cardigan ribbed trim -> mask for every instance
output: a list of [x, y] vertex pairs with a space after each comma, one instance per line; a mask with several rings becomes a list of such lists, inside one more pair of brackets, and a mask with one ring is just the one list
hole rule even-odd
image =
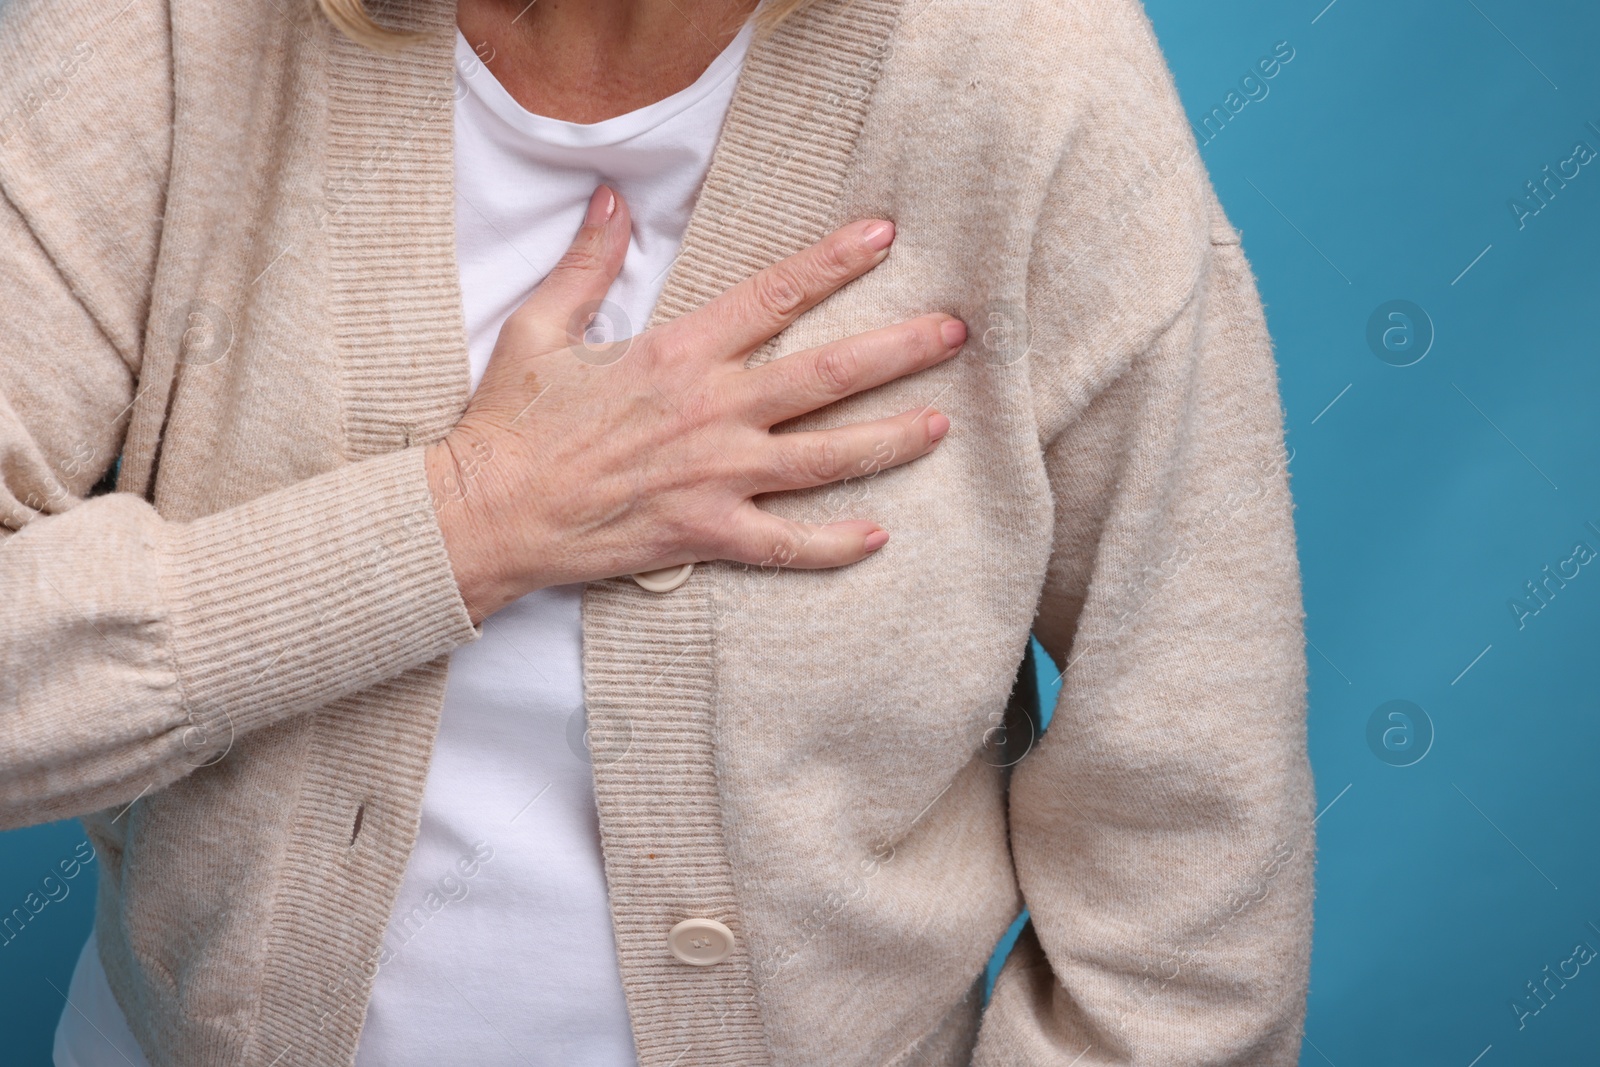
[[[453, 82], [454, 5], [419, 1], [384, 13], [386, 22], [427, 35], [402, 54], [386, 54], [357, 45], [317, 18], [302, 49], [326, 60], [328, 85], [326, 201], [319, 223], [327, 240], [330, 315], [338, 348], [345, 444], [352, 458], [373, 457], [438, 440], [454, 425], [469, 396], [469, 366], [454, 244]], [[387, 927], [419, 825], [421, 802], [444, 693], [447, 659], [442, 658], [384, 683], [358, 700], [330, 705], [316, 716], [307, 747], [307, 765], [273, 911], [261, 1000], [247, 1061], [288, 1067], [315, 1049], [341, 1063], [353, 1059]], [[361, 794], [355, 783], [382, 781], [392, 786], [382, 805]]]
[[[686, 584], [664, 598], [623, 579], [590, 584], [583, 601], [585, 696], [592, 729], [628, 742], [619, 759], [597, 760], [594, 768], [607, 878], [623, 977], [641, 1067], [664, 1067], [679, 1063], [756, 1067], [771, 1062], [759, 1016], [748, 940], [741, 922], [723, 828], [714, 739], [714, 627], [709, 564], [701, 564]], [[743, 278], [814, 243], [827, 233], [889, 36], [899, 15], [901, 0], [857, 0], [849, 5], [812, 7], [783, 23], [774, 37], [751, 47], [681, 249], [650, 320], [650, 326], [693, 310]], [[677, 922], [692, 916], [720, 919], [736, 933], [733, 956], [714, 967], [686, 967], [667, 952], [664, 934]]]
[[330, 41], [327, 201], [331, 311], [342, 359], [347, 442], [355, 456], [375, 455], [414, 443], [438, 440], [454, 425], [469, 396], [469, 365], [455, 249], [453, 134], [455, 17], [453, 4], [415, 3], [390, 20], [428, 34], [423, 41], [397, 56], [365, 48], [322, 26]]
[[[704, 566], [694, 580], [664, 599], [626, 580], [593, 583], [584, 600], [584, 673], [591, 730], [628, 740], [619, 758], [595, 760], [596, 793], [618, 951], [641, 1067], [678, 1063], [691, 1047], [696, 1064], [754, 1067], [769, 1062], [723, 832], [713, 738], [712, 613]], [[320, 26], [329, 65], [327, 213], [330, 309], [340, 351], [346, 443], [353, 457], [374, 456], [441, 437], [457, 419], [468, 395], [468, 367], [453, 238], [453, 5], [420, 1], [387, 11], [386, 21], [427, 35], [401, 58], [365, 49]], [[901, 0], [860, 0], [804, 10], [750, 49], [683, 245], [652, 315], [652, 325], [693, 309], [755, 271], [816, 241], [826, 234]], [[361, 836], [388, 855], [365, 855], [358, 846], [338, 871], [317, 864], [361, 800], [348, 794], [349, 769], [373, 753], [331, 710], [312, 738], [308, 771], [274, 913], [280, 921], [318, 925], [315, 937], [287, 927], [272, 935], [252, 1060], [295, 1062], [294, 1050], [312, 1046], [353, 1054], [384, 933], [420, 811], [384, 811], [388, 834], [369, 826]], [[379, 725], [391, 737], [384, 774], [420, 799], [445, 681], [443, 661], [387, 684]], [[666, 931], [690, 916], [718, 918], [739, 937], [734, 956], [714, 968], [687, 967], [667, 952]], [[309, 983], [323, 991], [321, 1012], [282, 1012]]]

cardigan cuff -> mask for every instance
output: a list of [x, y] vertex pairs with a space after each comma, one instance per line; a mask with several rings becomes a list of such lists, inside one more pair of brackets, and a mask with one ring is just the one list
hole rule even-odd
[[428, 662], [479, 636], [459, 591], [434, 510], [423, 460], [426, 446], [419, 445], [346, 465], [204, 518], [165, 526], [162, 545], [163, 585], [170, 621], [169, 642], [192, 725], [184, 743], [198, 753], [224, 750], [234, 738], [293, 714], [313, 709]]

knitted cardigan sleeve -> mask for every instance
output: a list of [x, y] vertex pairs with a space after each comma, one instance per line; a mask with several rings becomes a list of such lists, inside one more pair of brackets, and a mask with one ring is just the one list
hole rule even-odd
[[477, 635], [459, 595], [434, 515], [420, 446], [346, 465], [233, 508], [187, 522], [166, 521], [145, 497], [123, 492], [87, 496], [116, 458], [140, 379], [78, 300], [9, 201], [0, 202], [0, 585], [6, 592], [0, 641], [0, 829], [54, 820], [122, 804], [222, 758], [246, 734], [292, 714], [309, 711], [443, 654]]
[[1218, 244], [1196, 294], [1162, 335], [1047, 448], [1058, 533], [1035, 633], [1065, 674], [1054, 719], [1042, 743], [1016, 768], [1009, 805], [1015, 865], [1032, 922], [1006, 964], [989, 1007], [977, 1065], [1293, 1064], [1299, 1052], [1311, 928], [1313, 799], [1305, 746], [1305, 672], [1300, 591], [1274, 365], [1251, 275], [1238, 244]]
[[1130, 123], [1081, 137], [1062, 164], [1036, 236], [1029, 295], [1043, 450], [1054, 500], [1053, 550], [1034, 632], [1064, 674], [1054, 719], [1039, 745], [1015, 769], [1010, 796], [1011, 839], [1019, 884], [1032, 918], [998, 979], [974, 1061], [978, 1066], [1291, 1065], [1298, 1059], [1308, 976], [1312, 907], [1314, 797], [1306, 749], [1303, 614], [1276, 368], [1255, 279], [1203, 170], [1153, 40], [1140, 57], [1149, 108], [1141, 111], [1138, 85], [1128, 87]]
[[[123, 804], [217, 760], [250, 731], [320, 706], [435, 658], [477, 635], [456, 586], [431, 501], [419, 446], [336, 468], [233, 508], [185, 522], [166, 521], [147, 497], [126, 491], [90, 495], [118, 458], [142, 382], [147, 344], [172, 342], [169, 331], [148, 325], [170, 139], [170, 71], [162, 4], [128, 9], [119, 32], [87, 37], [68, 13], [40, 4], [13, 4], [0, 19], [0, 56], [21, 102], [0, 112], [0, 510], [0, 829], [59, 819]], [[78, 91], [75, 66], [92, 61], [94, 75], [124, 88], [116, 95]]]

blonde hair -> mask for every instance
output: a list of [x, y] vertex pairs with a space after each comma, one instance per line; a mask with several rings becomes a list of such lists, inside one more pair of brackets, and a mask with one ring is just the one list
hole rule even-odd
[[[422, 35], [413, 31], [399, 30], [385, 26], [374, 19], [362, 0], [317, 0], [318, 6], [333, 25], [345, 35], [358, 43], [378, 50], [391, 51], [406, 47], [420, 39]], [[758, 36], [769, 34], [784, 19], [813, 2], [813, 0], [767, 0], [756, 13], [756, 28]]]

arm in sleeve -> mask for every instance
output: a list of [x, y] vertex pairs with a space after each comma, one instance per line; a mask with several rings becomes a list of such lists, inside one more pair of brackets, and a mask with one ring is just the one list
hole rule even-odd
[[308, 711], [435, 658], [478, 635], [458, 592], [433, 509], [420, 446], [348, 465], [199, 520], [169, 523], [135, 494], [86, 495], [110, 468], [119, 450], [137, 385], [137, 359], [129, 355], [130, 329], [102, 312], [95, 296], [70, 285], [10, 199], [0, 200], [0, 591], [0, 829], [59, 819], [127, 802], [221, 757], [235, 738], [291, 715]]
[[1189, 298], [1116, 377], [1044, 444], [1056, 515], [1052, 556], [1034, 632], [1065, 674], [1054, 720], [1040, 745], [1015, 771], [1009, 804], [1016, 873], [1032, 919], [998, 979], [974, 1062], [978, 1065], [1236, 1067], [1295, 1064], [1301, 1040], [1311, 927], [1314, 798], [1305, 742], [1305, 669], [1300, 588], [1275, 364], [1254, 280], [1232, 230], [1214, 221]]

